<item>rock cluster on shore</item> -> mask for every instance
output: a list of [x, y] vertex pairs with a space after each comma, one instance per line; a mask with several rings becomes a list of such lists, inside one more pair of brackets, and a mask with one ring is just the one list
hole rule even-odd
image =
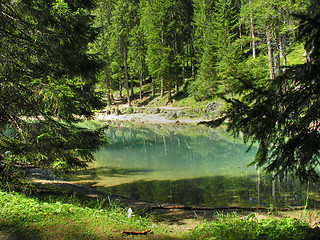
[[109, 109], [96, 113], [95, 118], [96, 120], [105, 121], [129, 121], [139, 123], [169, 124], [178, 124], [176, 123], [185, 124], [197, 124], [202, 121], [207, 121], [213, 119], [221, 114], [220, 109], [221, 104], [214, 102], [210, 102], [205, 110], [198, 109], [192, 109], [173, 107], [141, 107], [129, 108], [125, 105], [119, 106], [117, 110], [116, 108]]

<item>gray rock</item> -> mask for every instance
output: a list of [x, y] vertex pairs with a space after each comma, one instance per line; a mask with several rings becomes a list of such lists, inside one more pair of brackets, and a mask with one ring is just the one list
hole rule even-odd
[[153, 112], [153, 108], [147, 108], [145, 111], [146, 114], [152, 114]]
[[170, 119], [176, 118], [177, 117], [176, 112], [172, 111], [169, 111], [167, 114], [167, 118]]
[[201, 113], [201, 110], [199, 108], [196, 108], [192, 109], [195, 113]]
[[219, 115], [220, 115], [220, 108], [221, 104], [217, 102], [210, 102], [207, 104], [206, 113], [215, 113]]
[[153, 109], [153, 113], [156, 114], [160, 113], [160, 109], [157, 107]]
[[176, 113], [177, 117], [183, 117], [184, 116], [184, 112], [181, 110], [180, 110]]

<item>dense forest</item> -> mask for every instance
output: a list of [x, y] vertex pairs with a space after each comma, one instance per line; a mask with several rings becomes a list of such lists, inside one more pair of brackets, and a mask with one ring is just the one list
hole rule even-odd
[[[99, 55], [104, 67], [100, 75], [100, 81], [111, 105], [113, 97], [112, 92], [119, 90], [121, 96], [124, 88], [128, 104], [134, 95], [142, 98], [142, 86], [146, 83], [152, 83], [152, 97], [157, 92], [162, 98], [167, 91], [167, 102], [172, 102], [172, 95], [182, 91], [198, 101], [214, 98], [224, 93], [232, 93], [236, 87], [234, 79], [245, 73], [258, 80], [274, 79], [290, 65], [306, 62], [309, 53], [304, 50], [302, 42], [296, 38], [299, 21], [294, 15], [306, 13], [307, 8], [310, 4], [309, 0], [283, 0], [279, 1], [269, 0], [163, 0], [156, 1], [140, 0], [123, 0], [115, 1], [99, 0], [95, 12], [95, 24], [100, 30], [98, 40], [90, 46], [90, 51]], [[134, 87], [139, 87], [141, 93], [134, 93]]]
[[148, 84], [151, 97], [167, 97], [166, 102], [171, 102], [178, 93], [199, 101], [219, 97], [227, 102], [223, 114], [210, 125], [216, 126], [226, 122], [228, 131], [236, 136], [241, 134], [245, 141], [260, 145], [253, 165], [266, 166], [268, 171], [277, 173], [290, 172], [304, 179], [318, 179], [320, 135], [319, 61], [320, 55], [320, 9], [317, 0], [192, 0], [139, 0], [121, 0], [117, 1], [97, 0], [50, 0], [2, 0], [0, 4], [0, 154], [1, 170], [18, 163], [50, 168], [67, 169], [86, 166], [87, 162], [94, 159], [93, 152], [106, 144], [103, 128], [91, 130], [80, 126], [79, 122], [92, 118], [96, 110], [103, 109], [108, 104], [112, 104], [114, 94], [125, 95], [130, 107], [132, 98], [142, 98], [142, 88]]

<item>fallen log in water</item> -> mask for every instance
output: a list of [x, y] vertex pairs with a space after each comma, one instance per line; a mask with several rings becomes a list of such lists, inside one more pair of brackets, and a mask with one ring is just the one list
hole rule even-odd
[[160, 205], [158, 206], [154, 206], [146, 210], [145, 212], [147, 212], [159, 209], [173, 209], [192, 210], [240, 210], [257, 211], [261, 210], [262, 211], [267, 211], [271, 210], [280, 211], [301, 210], [306, 209], [306, 207], [304, 206], [299, 206], [283, 208], [277, 208], [257, 207], [251, 207], [237, 206], [217, 207], [206, 207], [188, 206], [180, 205], [168, 206], [164, 206]]

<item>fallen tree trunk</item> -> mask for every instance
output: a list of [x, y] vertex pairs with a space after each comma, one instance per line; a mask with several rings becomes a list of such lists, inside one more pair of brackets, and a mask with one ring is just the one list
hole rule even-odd
[[273, 210], [280, 211], [301, 210], [306, 209], [306, 207], [304, 206], [299, 206], [283, 208], [277, 208], [257, 207], [248, 207], [238, 206], [218, 207], [202, 207], [190, 206], [178, 205], [170, 206], [166, 206], [158, 205], [160, 206], [155, 206], [148, 209], [145, 211], [147, 212], [159, 209], [173, 209], [192, 210], [243, 210], [256, 211], [260, 210], [265, 211]]

